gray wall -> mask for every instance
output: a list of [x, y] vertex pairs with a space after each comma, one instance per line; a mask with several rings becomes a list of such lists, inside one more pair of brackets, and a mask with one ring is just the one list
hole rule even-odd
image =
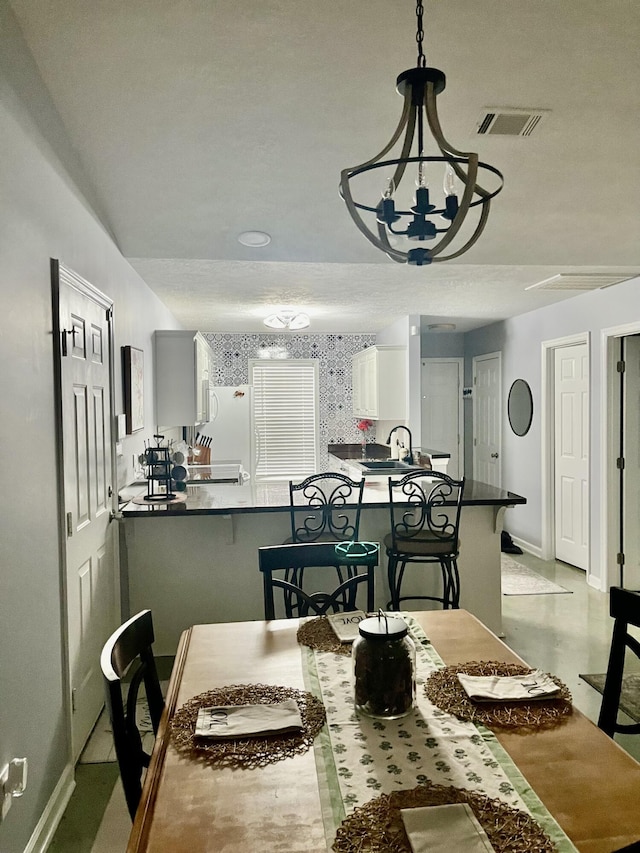
[[[508, 510], [504, 529], [535, 546], [541, 545], [542, 476], [540, 407], [542, 383], [541, 342], [589, 332], [591, 350], [590, 383], [591, 466], [590, 471], [591, 573], [600, 578], [606, 578], [606, 568], [600, 565], [601, 531], [600, 527], [601, 463], [601, 413], [603, 404], [601, 398], [601, 330], [630, 323], [640, 318], [640, 278], [613, 287], [589, 293], [468, 333], [465, 342], [465, 385], [471, 385], [471, 361], [474, 356], [497, 351], [502, 351], [502, 379], [503, 409], [502, 486], [527, 497], [528, 505]], [[534, 404], [534, 416], [530, 431], [523, 437], [515, 436], [509, 427], [506, 412], [508, 391], [515, 378], [524, 378], [531, 386]], [[472, 406], [465, 404], [466, 462], [471, 473]]]
[[[91, 194], [7, 3], [0, 0], [0, 288], [2, 296], [1, 372], [3, 488], [0, 492], [2, 535], [0, 539], [0, 768], [14, 757], [29, 757], [28, 791], [14, 805], [0, 828], [1, 853], [21, 853], [27, 844], [68, 762], [68, 743], [63, 707], [62, 629], [56, 498], [51, 300], [49, 262], [53, 256], [93, 283], [115, 301], [116, 361], [119, 365], [121, 345], [130, 344], [145, 350], [145, 420], [150, 429], [124, 441], [124, 462], [141, 448], [145, 435], [153, 433], [153, 381], [151, 331], [156, 327], [177, 328], [176, 321], [127, 264], [91, 206]], [[122, 384], [118, 370], [116, 396], [118, 411], [122, 413]]]

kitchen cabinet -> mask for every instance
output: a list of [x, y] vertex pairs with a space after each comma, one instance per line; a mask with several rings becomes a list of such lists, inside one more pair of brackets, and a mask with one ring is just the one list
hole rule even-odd
[[205, 338], [197, 331], [174, 331], [156, 330], [155, 335], [155, 367], [156, 423], [159, 428], [182, 426], [195, 426], [208, 422], [211, 416], [211, 395], [214, 373], [214, 354]]
[[407, 416], [407, 379], [406, 348], [399, 346], [372, 346], [354, 355], [352, 361], [353, 411], [355, 416], [379, 420], [387, 420], [404, 421]]

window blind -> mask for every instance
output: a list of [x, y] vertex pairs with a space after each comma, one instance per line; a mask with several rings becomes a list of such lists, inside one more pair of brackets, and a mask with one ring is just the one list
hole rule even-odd
[[258, 444], [256, 478], [287, 479], [302, 479], [318, 471], [318, 364], [316, 360], [251, 360], [250, 365], [250, 381], [253, 386], [254, 423]]

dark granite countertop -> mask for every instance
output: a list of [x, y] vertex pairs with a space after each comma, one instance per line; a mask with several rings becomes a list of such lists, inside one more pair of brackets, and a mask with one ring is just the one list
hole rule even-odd
[[[362, 444], [329, 444], [327, 449], [329, 454], [341, 460], [347, 460], [362, 461]], [[366, 455], [363, 459], [370, 460], [382, 460], [390, 458], [390, 447], [386, 445], [374, 443], [368, 443], [366, 446]], [[450, 459], [450, 453], [424, 448], [420, 448], [421, 452], [434, 458]]]
[[[218, 515], [239, 513], [280, 512], [289, 510], [288, 482], [255, 482], [249, 481], [241, 485], [220, 483], [188, 486], [185, 498], [176, 503], [145, 505], [132, 502], [133, 497], [145, 494], [146, 488], [139, 486], [121, 490], [121, 498], [124, 504], [120, 509], [123, 518], [151, 516], [182, 515]], [[526, 498], [505, 490], [499, 489], [483, 483], [466, 480], [462, 506], [512, 506], [526, 503]], [[388, 508], [388, 486], [385, 480], [366, 482], [363, 496], [364, 508]]]

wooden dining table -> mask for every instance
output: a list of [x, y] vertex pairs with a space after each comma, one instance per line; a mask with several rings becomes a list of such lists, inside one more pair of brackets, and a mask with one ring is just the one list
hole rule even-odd
[[[170, 727], [175, 710], [196, 695], [226, 685], [261, 683], [305, 689], [297, 631], [298, 619], [197, 625], [182, 634], [168, 690], [165, 708], [126, 853], [236, 853], [259, 850], [263, 853], [320, 853], [328, 850], [321, 808], [321, 788], [313, 749], [257, 769], [221, 768], [209, 766], [179, 753], [171, 742]], [[580, 853], [610, 853], [640, 839], [640, 765], [575, 708], [562, 725], [526, 733], [495, 730], [498, 741]], [[485, 660], [522, 664], [522, 660], [473, 616], [464, 610], [412, 612], [445, 664]]]

